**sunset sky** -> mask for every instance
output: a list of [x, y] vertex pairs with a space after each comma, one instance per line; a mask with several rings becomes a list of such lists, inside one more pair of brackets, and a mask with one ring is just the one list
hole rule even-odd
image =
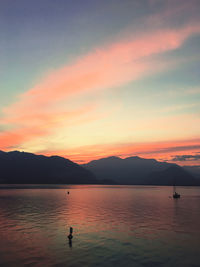
[[200, 165], [200, 0], [52, 0], [0, 0], [0, 150], [6, 151], [17, 150], [49, 155], [59, 155], [70, 159], [78, 163], [83, 163], [91, 160], [114, 155], [122, 157], [137, 156], [175, 162], [181, 165]]

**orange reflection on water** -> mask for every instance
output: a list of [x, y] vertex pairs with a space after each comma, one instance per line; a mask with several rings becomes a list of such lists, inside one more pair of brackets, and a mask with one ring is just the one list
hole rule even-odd
[[[140, 248], [142, 258], [146, 250], [158, 251], [162, 241], [170, 252], [178, 245], [180, 247], [190, 245], [187, 251], [196, 244], [200, 237], [199, 222], [199, 216], [200, 202], [198, 197], [200, 193], [199, 188], [178, 187], [182, 199], [176, 200], [172, 199], [172, 187], [146, 186], [78, 186], [61, 186], [57, 189], [10, 189], [0, 190], [0, 238], [1, 247], [0, 251], [4, 256], [2, 262], [11, 264], [10, 254], [13, 256], [13, 266], [23, 266], [27, 264], [41, 263], [45, 266], [49, 266], [53, 263], [57, 264], [62, 263], [65, 267], [68, 261], [75, 265], [85, 257], [90, 262], [91, 252], [96, 255], [109, 257], [113, 253], [120, 253], [124, 252], [129, 258]], [[67, 235], [68, 235], [70, 226], [74, 228], [72, 246], [69, 247]], [[149, 246], [149, 242], [154, 246], [153, 250]], [[74, 252], [77, 257], [72, 257]]]

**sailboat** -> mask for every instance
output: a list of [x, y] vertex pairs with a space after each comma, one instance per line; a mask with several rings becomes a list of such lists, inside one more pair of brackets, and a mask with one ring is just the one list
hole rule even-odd
[[174, 183], [173, 190], [173, 198], [176, 198], [174, 199], [180, 198], [180, 194], [176, 192], [176, 187]]

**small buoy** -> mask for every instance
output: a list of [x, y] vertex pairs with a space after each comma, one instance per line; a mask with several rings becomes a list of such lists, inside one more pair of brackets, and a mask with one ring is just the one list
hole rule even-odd
[[70, 241], [73, 237], [72, 234], [69, 234], [68, 237]]
[[71, 226], [70, 228], [70, 232], [72, 235], [73, 231], [73, 228]]
[[70, 241], [73, 237], [72, 232], [73, 234], [73, 229], [74, 228], [70, 227], [70, 232], [68, 236], [68, 237]]
[[71, 234], [68, 235], [69, 240], [71, 240], [73, 237], [73, 235]]

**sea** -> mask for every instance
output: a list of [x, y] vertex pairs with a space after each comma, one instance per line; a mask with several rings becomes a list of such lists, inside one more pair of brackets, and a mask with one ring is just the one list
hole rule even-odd
[[[184, 266], [191, 267], [200, 267], [200, 187], [178, 187], [177, 191], [181, 194], [181, 199], [172, 199], [173, 187], [162, 186], [90, 185], [24, 185], [16, 186], [0, 185], [0, 266], [4, 267], [39, 266], [61, 266], [74, 267], [107, 266], [140, 267], [145, 266], [152, 267], [161, 266], [180, 267]], [[68, 238], [70, 226], [73, 228], [71, 243]]]

